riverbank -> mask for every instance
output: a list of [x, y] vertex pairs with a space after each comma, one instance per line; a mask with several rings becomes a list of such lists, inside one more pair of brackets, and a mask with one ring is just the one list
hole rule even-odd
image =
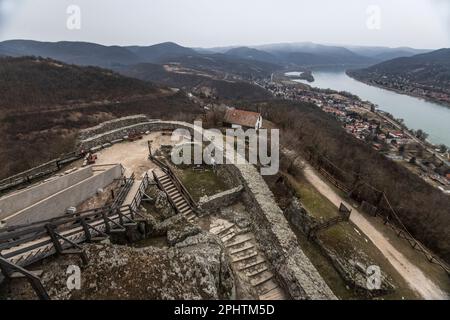
[[441, 105], [445, 107], [450, 107], [450, 102], [447, 102], [436, 99], [430, 97], [417, 94], [410, 92], [408, 92], [393, 88], [385, 86], [363, 79], [362, 78], [357, 76], [350, 71], [346, 69], [345, 73], [347, 76], [355, 80], [363, 83], [367, 85], [375, 87], [393, 92], [403, 95], [415, 98], [421, 99], [425, 101]]
[[322, 89], [329, 89], [335, 91], [345, 91], [351, 94], [359, 97], [364, 101], [369, 101], [381, 110], [390, 114], [397, 119], [403, 119], [403, 124], [416, 131], [420, 129], [429, 134], [428, 139], [430, 142], [436, 145], [444, 144], [450, 147], [450, 128], [448, 125], [448, 119], [450, 119], [450, 108], [444, 105], [437, 104], [420, 98], [410, 96], [367, 84], [350, 77], [345, 72], [344, 68], [339, 70], [324, 70], [313, 72], [315, 82], [311, 84], [303, 80], [294, 80], [298, 83]]

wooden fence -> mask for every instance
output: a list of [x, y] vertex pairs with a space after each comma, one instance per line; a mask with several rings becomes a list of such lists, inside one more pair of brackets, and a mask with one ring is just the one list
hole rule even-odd
[[54, 159], [38, 166], [22, 172], [7, 178], [0, 180], [0, 193], [7, 191], [13, 188], [28, 185], [32, 183], [38, 179], [48, 176], [58, 171], [65, 165], [82, 158], [84, 156], [76, 152], [72, 152], [61, 157], [57, 159]]

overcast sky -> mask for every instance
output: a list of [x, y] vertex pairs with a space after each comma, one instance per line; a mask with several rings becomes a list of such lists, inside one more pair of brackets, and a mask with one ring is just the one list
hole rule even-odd
[[[450, 0], [242, 0], [25, 0], [0, 0], [0, 40], [15, 39], [31, 39], [47, 41], [74, 40], [123, 45], [131, 44], [146, 45], [168, 41], [173, 41], [186, 46], [205, 47], [236, 45], [252, 45], [268, 43], [308, 41], [331, 44], [378, 45], [395, 47], [400, 46], [407, 46], [419, 48], [433, 48], [450, 47]], [[71, 5], [77, 5], [81, 11], [81, 28], [72, 30], [67, 28], [67, 9]]]

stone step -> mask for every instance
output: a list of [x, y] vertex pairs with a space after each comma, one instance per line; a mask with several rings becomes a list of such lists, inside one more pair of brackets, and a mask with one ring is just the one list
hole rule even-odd
[[262, 259], [257, 259], [253, 262], [250, 262], [250, 263], [243, 266], [238, 269], [240, 271], [242, 271], [247, 270], [251, 268], [262, 264], [266, 262], [266, 260], [261, 258]]
[[257, 267], [259, 268], [255, 268], [254, 271], [251, 271], [245, 274], [249, 277], [253, 277], [257, 276], [262, 273], [268, 270], [268, 268], [266, 264], [261, 264]]
[[236, 237], [236, 233], [233, 231], [221, 237], [221, 241], [224, 243], [225, 243], [235, 238], [233, 237]]
[[281, 291], [281, 289], [275, 281], [275, 279], [273, 278], [260, 285], [256, 287], [255, 288], [258, 294], [258, 295], [262, 295], [276, 288]]
[[189, 212], [183, 215], [185, 216], [185, 217], [189, 219], [191, 218], [195, 218], [197, 216], [192, 212], [193, 211]]
[[222, 233], [222, 235], [226, 232], [228, 231], [236, 225], [232, 224], [231, 224], [227, 226], [217, 231], [219, 232], [215, 233], [217, 235], [221, 235]]
[[252, 244], [245, 246], [244, 247], [232, 250], [230, 250], [230, 255], [233, 255], [249, 249], [253, 249], [255, 246]]
[[266, 282], [267, 282], [273, 278], [273, 274], [267, 271], [265, 271], [262, 276], [259, 277], [259, 279], [255, 279], [251, 281], [251, 284], [255, 287], [264, 284]]
[[250, 255], [251, 254], [255, 252], [259, 254], [258, 251], [253, 248], [246, 248], [246, 249], [238, 253], [231, 255], [231, 257], [237, 258]]
[[259, 297], [260, 300], [284, 300], [285, 298], [284, 294], [283, 293], [277, 285], [276, 287], [261, 295]]
[[256, 252], [252, 252], [252, 253], [238, 257], [232, 257], [232, 262], [235, 263], [247, 260], [256, 256], [258, 256], [258, 253]]
[[[229, 248], [243, 244], [252, 240], [253, 240], [253, 237], [249, 236], [247, 237], [243, 237], [240, 239], [238, 239], [233, 242], [226, 245], [227, 248]], [[243, 236], [245, 236], [244, 234]]]
[[191, 214], [185, 216], [188, 221], [190, 222], [194, 221], [197, 217], [195, 214], [191, 213]]

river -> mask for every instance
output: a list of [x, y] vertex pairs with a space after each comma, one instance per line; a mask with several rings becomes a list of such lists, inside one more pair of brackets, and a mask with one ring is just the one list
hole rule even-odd
[[[407, 127], [415, 130], [420, 129], [429, 134], [428, 140], [435, 144], [445, 144], [450, 147], [450, 107], [426, 101], [422, 99], [409, 96], [365, 84], [346, 75], [345, 70], [317, 70], [312, 72], [316, 81], [309, 83], [305, 80], [295, 80], [315, 87], [340, 91], [346, 91], [358, 96], [363, 100], [366, 100], [378, 105], [379, 109], [390, 113], [396, 118], [402, 118]], [[297, 75], [300, 73], [292, 72], [286, 75]]]

